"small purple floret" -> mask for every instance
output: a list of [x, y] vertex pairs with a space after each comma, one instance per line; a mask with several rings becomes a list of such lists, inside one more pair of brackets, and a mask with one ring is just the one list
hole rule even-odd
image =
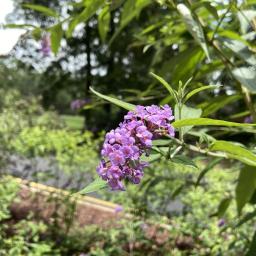
[[114, 130], [112, 130], [106, 134], [105, 140], [101, 152], [103, 159], [97, 168], [97, 172], [104, 180], [108, 181], [108, 183], [113, 190], [124, 190], [123, 180], [125, 179], [135, 184], [139, 184], [143, 176], [143, 169], [149, 165], [147, 162], [142, 162], [140, 158], [145, 152], [147, 156], [152, 146], [152, 140], [164, 135], [174, 136], [174, 127], [169, 123], [174, 119], [171, 108], [167, 105], [161, 107], [154, 105], [145, 107], [141, 106], [136, 107], [135, 111], [129, 111], [124, 117], [124, 121]]

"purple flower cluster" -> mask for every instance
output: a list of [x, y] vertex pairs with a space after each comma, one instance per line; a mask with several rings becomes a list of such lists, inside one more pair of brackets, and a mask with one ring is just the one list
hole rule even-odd
[[45, 36], [44, 34], [41, 40], [41, 47], [40, 51], [44, 54], [42, 55], [46, 57], [50, 55], [51, 51], [50, 37], [49, 34], [45, 34]]
[[77, 100], [73, 100], [70, 105], [70, 108], [73, 110], [79, 110], [84, 106], [90, 103], [91, 102], [90, 99], [75, 99]]
[[123, 122], [119, 124], [119, 127], [107, 133], [105, 139], [101, 153], [103, 158], [97, 168], [97, 172], [101, 176], [103, 180], [106, 180], [113, 190], [124, 190], [124, 186], [121, 180], [128, 179], [133, 183], [138, 184], [143, 176], [143, 169], [149, 164], [140, 159], [143, 153], [148, 154], [149, 150], [152, 146], [152, 140], [167, 134], [174, 137], [174, 128], [169, 122], [174, 119], [171, 108], [167, 105], [160, 107], [153, 105], [151, 106], [137, 106], [135, 111], [129, 111], [125, 116]]

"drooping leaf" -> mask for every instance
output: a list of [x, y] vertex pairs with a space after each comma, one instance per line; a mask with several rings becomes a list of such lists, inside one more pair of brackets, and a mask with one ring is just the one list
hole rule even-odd
[[[174, 114], [176, 122], [179, 120], [187, 120], [187, 118], [197, 118], [201, 116], [202, 112], [202, 110], [201, 109], [197, 109], [189, 107], [185, 106], [187, 105], [182, 105], [181, 113], [181, 117], [180, 119], [179, 113], [179, 109], [177, 104], [176, 103], [174, 110]], [[189, 126], [188, 126], [181, 128], [184, 135], [186, 133], [191, 129], [192, 129], [193, 125]]]
[[23, 7], [37, 11], [42, 13], [47, 16], [56, 17], [56, 18], [59, 17], [59, 14], [53, 10], [47, 7], [41, 5], [29, 4], [23, 4]]
[[103, 43], [104, 42], [105, 42], [108, 31], [109, 31], [110, 19], [111, 18], [110, 15], [109, 7], [107, 6], [101, 10], [101, 11], [98, 16], [98, 26], [100, 37]]
[[194, 161], [187, 157], [183, 155], [176, 155], [176, 156], [170, 159], [173, 162], [177, 164], [182, 165], [189, 167], [191, 167], [197, 169], [198, 169], [197, 165], [194, 162]]
[[173, 122], [172, 125], [176, 128], [178, 128], [188, 126], [215, 126], [240, 127], [245, 127], [256, 126], [256, 124], [249, 124], [232, 122], [214, 119], [206, 118], [187, 118], [189, 119], [178, 120]]
[[[250, 200], [256, 187], [256, 168], [251, 166], [245, 165], [243, 169], [240, 170], [240, 176], [239, 174], [238, 182], [236, 188], [236, 199], [238, 214], [241, 214], [241, 212], [246, 203]], [[255, 165], [256, 167], [256, 162]]]
[[208, 59], [210, 59], [209, 53], [205, 38], [203, 30], [201, 26], [194, 18], [191, 12], [187, 6], [183, 4], [179, 4], [178, 3], [177, 8], [183, 19], [186, 25], [188, 30], [194, 38], [201, 46], [205, 53]]
[[212, 89], [219, 88], [219, 86], [215, 85], [209, 85], [207, 86], [203, 86], [195, 89], [190, 92], [186, 95], [185, 100], [186, 101], [196, 94], [202, 91]]
[[61, 23], [58, 24], [50, 28], [50, 32], [51, 46], [52, 52], [56, 55], [59, 49], [61, 41], [63, 34], [62, 26]]
[[83, 189], [80, 192], [79, 190], [79, 194], [86, 194], [98, 191], [106, 187], [107, 187], [107, 182], [103, 180], [100, 178], [96, 178], [95, 180]]
[[135, 109], [135, 105], [125, 102], [109, 96], [104, 95], [96, 91], [92, 88], [90, 86], [90, 89], [93, 93], [99, 97], [108, 101], [118, 106], [128, 110], [130, 111], [134, 111]]
[[243, 85], [252, 93], [256, 93], [256, 85], [255, 80], [256, 82], [256, 76], [255, 67], [251, 66], [252, 67], [242, 67], [234, 69], [232, 72], [235, 78]]
[[251, 152], [251, 151], [244, 148], [238, 145], [231, 142], [218, 140], [214, 142], [210, 149], [216, 151], [221, 151], [227, 153], [227, 154], [229, 157], [230, 158], [238, 160], [248, 165], [252, 166], [256, 166], [256, 155]]
[[215, 158], [215, 159], [211, 161], [211, 162], [207, 164], [205, 168], [201, 171], [197, 179], [195, 186], [198, 186], [205, 175], [215, 166], [223, 159], [219, 158]]

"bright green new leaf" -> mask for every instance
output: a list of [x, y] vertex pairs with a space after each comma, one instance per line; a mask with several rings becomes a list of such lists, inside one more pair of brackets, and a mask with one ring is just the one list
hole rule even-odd
[[200, 24], [194, 19], [192, 14], [190, 10], [186, 5], [182, 4], [178, 4], [177, 7], [177, 8], [183, 19], [186, 25], [188, 30], [194, 38], [201, 46], [205, 53], [208, 59], [210, 60], [209, 52], [208, 49], [205, 38], [203, 30]]
[[[180, 112], [181, 116], [180, 118], [179, 113], [179, 109], [177, 104], [176, 103], [174, 110], [174, 114], [176, 122], [179, 120], [187, 120], [187, 118], [197, 118], [201, 116], [202, 112], [202, 110], [201, 109], [197, 109], [189, 107], [185, 106], [187, 105], [182, 105], [181, 114]], [[188, 126], [181, 128], [183, 134], [187, 133], [191, 128], [192, 130], [193, 125], [189, 126]]]
[[108, 101], [118, 106], [128, 110], [130, 111], [134, 111], [135, 109], [135, 105], [119, 100], [115, 98], [113, 98], [109, 96], [104, 95], [96, 91], [92, 88], [90, 86], [90, 90], [99, 97]]
[[235, 78], [243, 85], [252, 93], [256, 93], [256, 74], [255, 67], [253, 66], [249, 67], [242, 67], [234, 69], [232, 72]]
[[53, 10], [47, 7], [39, 5], [31, 4], [23, 4], [23, 7], [37, 11], [43, 13], [44, 15], [58, 18], [59, 16], [59, 14]]
[[178, 120], [172, 123], [172, 125], [176, 128], [178, 128], [186, 126], [216, 126], [241, 127], [245, 127], [256, 126], [256, 124], [248, 124], [232, 122], [214, 119], [206, 118], [187, 118], [189, 119]]
[[253, 194], [256, 187], [256, 168], [251, 166], [246, 165], [243, 169], [241, 169], [236, 188], [236, 199], [238, 214], [241, 214], [241, 212], [246, 203], [250, 200]]
[[248, 165], [252, 166], [256, 166], [256, 155], [251, 152], [251, 151], [244, 148], [238, 145], [231, 142], [225, 141], [215, 141], [211, 147], [210, 149], [214, 151], [221, 151], [227, 153], [227, 156], [230, 158], [238, 160]]
[[60, 45], [63, 34], [62, 25], [61, 23], [58, 24], [50, 28], [50, 34], [51, 44], [51, 48], [54, 54], [56, 55], [58, 52]]
[[100, 37], [103, 43], [104, 42], [105, 42], [108, 31], [109, 31], [110, 19], [111, 18], [109, 8], [108, 6], [107, 6], [103, 8], [98, 16], [98, 26]]
[[83, 189], [80, 192], [79, 190], [79, 194], [86, 194], [98, 191], [106, 187], [107, 187], [107, 181], [105, 181], [100, 178], [96, 178], [93, 182], [88, 185]]
[[212, 89], [219, 88], [219, 86], [215, 85], [210, 85], [206, 86], [203, 86], [199, 88], [197, 88], [193, 90], [186, 95], [185, 100], [186, 101], [196, 94], [202, 91]]

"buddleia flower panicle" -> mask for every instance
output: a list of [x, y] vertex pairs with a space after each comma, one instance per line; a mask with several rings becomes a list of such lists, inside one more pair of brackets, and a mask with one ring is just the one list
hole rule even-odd
[[124, 121], [119, 124], [119, 127], [107, 133], [103, 145], [101, 152], [102, 159], [97, 168], [97, 172], [102, 179], [107, 181], [110, 186], [113, 190], [125, 190], [123, 180], [128, 180], [134, 184], [139, 184], [143, 176], [143, 169], [149, 165], [149, 163], [141, 160], [142, 153], [148, 153], [152, 146], [152, 141], [164, 135], [175, 136], [174, 127], [169, 123], [174, 120], [174, 116], [172, 114], [172, 110], [167, 104], [161, 107], [154, 105], [149, 106], [136, 106], [135, 111], [129, 111], [124, 117]]

